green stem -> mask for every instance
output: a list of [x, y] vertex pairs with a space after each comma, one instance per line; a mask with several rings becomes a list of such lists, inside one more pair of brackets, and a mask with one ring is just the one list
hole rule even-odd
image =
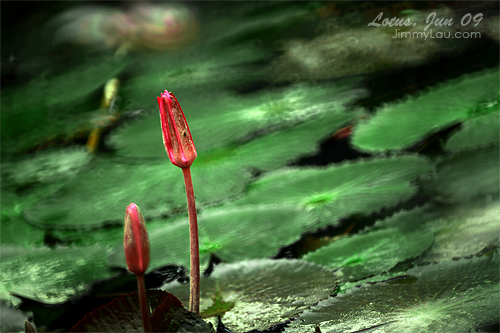
[[144, 274], [136, 274], [138, 285], [139, 299], [141, 311], [142, 320], [145, 333], [146, 332], [152, 332], [151, 324], [150, 319], [149, 308], [147, 300], [147, 297], [145, 285], [145, 281]]
[[190, 167], [182, 168], [184, 177], [187, 199], [189, 217], [190, 239], [190, 300], [189, 300], [191, 312], [199, 313], [200, 293], [200, 270], [199, 247], [197, 217], [194, 192], [193, 187], [190, 169]]

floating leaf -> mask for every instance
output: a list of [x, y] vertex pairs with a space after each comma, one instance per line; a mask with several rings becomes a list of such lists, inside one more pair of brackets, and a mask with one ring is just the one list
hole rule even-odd
[[270, 57], [269, 52], [256, 45], [246, 45], [222, 48], [206, 46], [201, 50], [197, 48], [191, 48], [173, 53], [163, 53], [147, 57], [142, 57], [134, 66], [135, 76], [123, 84], [121, 90], [127, 106], [143, 108], [150, 106], [157, 108], [156, 98], [160, 92], [166, 89], [173, 92], [183, 106], [183, 112], [187, 110], [184, 106], [189, 94], [199, 96], [201, 92], [205, 91], [205, 95], [209, 95], [208, 100], [214, 97], [214, 89], [220, 89], [226, 86], [257, 79], [261, 76], [264, 69], [260, 66], [253, 65], [250, 63]]
[[464, 152], [463, 152], [444, 159], [437, 165], [437, 176], [427, 187], [427, 191], [438, 195], [438, 200], [450, 203], [463, 202], [478, 196], [491, 195], [495, 195], [499, 193], [500, 182], [499, 163], [499, 147], [495, 145], [484, 149]]
[[6, 185], [5, 181], [0, 192], [1, 200], [1, 224], [0, 243], [3, 245], [19, 245], [29, 247], [34, 245], [39, 246], [43, 245], [44, 232], [42, 229], [29, 225], [26, 221], [22, 219], [22, 214], [23, 210], [31, 206], [43, 198], [45, 195], [44, 191], [28, 191], [28, 193], [17, 194], [14, 190], [9, 190]]
[[323, 168], [306, 168], [281, 170], [270, 174], [251, 184], [247, 193], [238, 203], [260, 203], [267, 202], [292, 204], [310, 211], [321, 218], [320, 227], [334, 223], [337, 219], [356, 213], [368, 214], [388, 206], [394, 205], [411, 197], [416, 192], [416, 188], [410, 185], [410, 181], [418, 176], [428, 173], [432, 168], [425, 159], [415, 156], [403, 156], [390, 158], [379, 158], [366, 161], [362, 160]]
[[433, 241], [432, 233], [424, 228], [425, 216], [423, 210], [419, 209], [411, 212], [403, 212], [381, 223], [377, 223], [374, 227], [361, 233], [339, 239], [328, 245], [321, 248], [314, 252], [306, 254], [303, 259], [337, 270], [336, 275], [343, 281], [354, 281], [388, 271], [398, 263], [407, 259], [416, 257], [429, 248]]
[[15, 88], [2, 91], [2, 99], [1, 103], [2, 111], [2, 148], [10, 152], [14, 152], [33, 144], [40, 140], [48, 139], [65, 132], [67, 127], [74, 129], [75, 125], [72, 121], [76, 113], [94, 110], [98, 105], [82, 110], [79, 107], [88, 95], [102, 87], [106, 81], [118, 75], [127, 65], [127, 61], [122, 59], [108, 58], [97, 59], [93, 58], [87, 63], [81, 65], [52, 78], [46, 78], [44, 74], [34, 79], [28, 84], [19, 88]]
[[479, 115], [464, 122], [462, 130], [458, 133], [452, 136], [448, 141], [445, 149], [454, 151], [458, 150], [473, 149], [480, 147], [498, 143], [500, 140], [500, 105], [498, 101], [490, 103], [485, 103], [484, 105], [480, 105], [477, 112]]
[[127, 64], [127, 59], [106, 56], [101, 58], [91, 58], [85, 63], [79, 65], [56, 76], [47, 78], [46, 74], [41, 75], [30, 82], [27, 87], [16, 92], [22, 96], [12, 96], [12, 100], [8, 99], [9, 102], [13, 102], [17, 111], [31, 103], [34, 102], [35, 104], [50, 105], [61, 103], [68, 103], [84, 96], [102, 87], [110, 79], [115, 77], [124, 69]]
[[12, 162], [2, 163], [2, 169], [3, 181], [8, 183], [12, 186], [21, 187], [26, 187], [35, 184], [46, 184], [66, 181], [76, 175], [80, 170], [84, 166], [90, 162], [92, 158], [84, 149], [54, 149], [56, 150], [44, 151], [29, 155], [25, 158]]
[[479, 323], [490, 322], [497, 319], [500, 309], [498, 294], [500, 290], [498, 265], [499, 261], [498, 253], [492, 256], [443, 262], [409, 270], [408, 274], [415, 276], [419, 280], [398, 280], [356, 287], [344, 294], [320, 302], [315, 306], [301, 314], [298, 320], [288, 327], [284, 332], [314, 332], [317, 326], [323, 333], [338, 332], [353, 332], [367, 330], [371, 332], [467, 332]]
[[[151, 163], [147, 160], [139, 160], [140, 165], [134, 164], [125, 164], [110, 160], [96, 160], [74, 180], [68, 183], [58, 191], [26, 212], [26, 216], [34, 225], [56, 228], [76, 229], [101, 226], [104, 222], [123, 223], [124, 208], [132, 201], [142, 208], [145, 216], [157, 216], [169, 210], [185, 209], [185, 192], [183, 180], [178, 168], [170, 164], [166, 154], [160, 165]], [[256, 168], [263, 170], [273, 169], [292, 162], [303, 154], [312, 152], [317, 149], [318, 142], [321, 138], [357, 115], [357, 113], [348, 113], [340, 112], [322, 115], [313, 120], [263, 137], [238, 146], [231, 146], [199, 155], [191, 168], [195, 193], [198, 205], [216, 202], [236, 195], [243, 191], [246, 181], [250, 176], [249, 170]]]
[[396, 272], [388, 272], [377, 275], [364, 279], [352, 282], [345, 282], [339, 283], [339, 287], [336, 293], [339, 294], [344, 294], [351, 289], [355, 287], [358, 287], [364, 284], [372, 284], [378, 282], [382, 282], [387, 280], [398, 279], [403, 279], [408, 277], [403, 272], [398, 271]]
[[[240, 140], [247, 139], [249, 135], [263, 134], [296, 125], [315, 118], [323, 113], [339, 113], [339, 122], [345, 104], [361, 97], [364, 91], [355, 87], [358, 80], [350, 79], [335, 85], [296, 85], [286, 89], [275, 89], [271, 92], [248, 94], [243, 98], [228, 93], [208, 94], [198, 94], [184, 98], [178, 98], [188, 121], [198, 154], [236, 143]], [[110, 137], [110, 143], [118, 149], [117, 154], [121, 156], [158, 158], [164, 158], [166, 154], [161, 138], [160, 122], [157, 110], [151, 115], [119, 130]]]
[[321, 115], [308, 122], [267, 135], [240, 146], [234, 153], [235, 158], [231, 160], [231, 163], [247, 166], [251, 168], [256, 168], [263, 171], [271, 170], [292, 163], [305, 154], [310, 154], [315, 152], [319, 147], [319, 141], [329, 134], [344, 126], [347, 122], [351, 121], [362, 113], [357, 111], [348, 113], [338, 112]]
[[[342, 9], [343, 4], [330, 5], [325, 3], [317, 12], [322, 18], [317, 29], [322, 32], [299, 39], [294, 36], [290, 38], [282, 38], [282, 55], [274, 61], [268, 76], [271, 81], [286, 82], [301, 80], [322, 80], [377, 72], [390, 69], [414, 67], [447, 54], [457, 53], [466, 46], [475, 42], [469, 38], [453, 38], [454, 28], [447, 25], [433, 25], [431, 30], [423, 31], [422, 27], [431, 13], [437, 16], [459, 21], [461, 17], [454, 17], [454, 12], [445, 6], [425, 11], [416, 11], [398, 14], [398, 20], [408, 20], [415, 24], [405, 26], [392, 24], [375, 27], [366, 25], [379, 21], [379, 17], [375, 18], [378, 13], [347, 5]], [[388, 7], [376, 6], [380, 10], [387, 14]], [[394, 14], [403, 8], [393, 6]], [[482, 21], [480, 26], [484, 26], [486, 22]], [[388, 53], [388, 49], [397, 51]]]
[[[294, 207], [270, 205], [266, 206], [236, 207], [214, 209], [201, 212], [198, 218], [200, 241], [200, 258], [203, 267], [208, 261], [210, 254], [215, 254], [224, 261], [231, 262], [246, 259], [268, 258], [276, 254], [281, 247], [298, 240], [300, 236], [315, 219], [307, 213]], [[151, 259], [150, 270], [169, 264], [182, 265], [189, 268], [189, 222], [187, 218], [174, 223], [154, 222], [155, 227], [160, 223], [160, 227], [152, 229], [148, 228], [151, 245]], [[122, 248], [119, 248], [110, 260], [110, 264], [125, 267], [125, 262]], [[287, 228], [282, 228], [285, 223]]]
[[[181, 171], [170, 163], [165, 155], [165, 163], [140, 165], [116, 163], [109, 160], [97, 160], [73, 180], [45, 200], [41, 201], [27, 212], [26, 216], [32, 224], [45, 227], [71, 229], [92, 228], [101, 226], [105, 223], [123, 224], [125, 208], [130, 202], [134, 202], [142, 208], [145, 216], [157, 216], [169, 210], [186, 208], [184, 184]], [[222, 199], [238, 193], [243, 189], [245, 177], [250, 177], [238, 169], [231, 169], [223, 165], [217, 168], [217, 172], [213, 172], [213, 168], [198, 169], [194, 165], [192, 169], [194, 186], [197, 202], [201, 204]]]
[[363, 150], [370, 151], [380, 151], [392, 149], [402, 149], [410, 146], [426, 135], [436, 132], [455, 123], [480, 116], [477, 112], [479, 105], [499, 100], [499, 77], [496, 69], [465, 76], [445, 83], [437, 87], [433, 87], [427, 92], [421, 94], [417, 97], [411, 97], [404, 101], [386, 106], [368, 121], [357, 125], [353, 135], [353, 144]]
[[[289, 319], [319, 300], [327, 297], [335, 290], [335, 275], [329, 270], [314, 264], [296, 260], [254, 260], [216, 266], [214, 273], [209, 277], [202, 277], [200, 282], [201, 286], [201, 292], [200, 309], [202, 313], [213, 305], [214, 298], [218, 297], [227, 302], [232, 302], [234, 306], [223, 313], [222, 321], [228, 329], [234, 332], [244, 332], [252, 329], [265, 330], [272, 326]], [[162, 289], [172, 293], [185, 303], [189, 297], [189, 286], [174, 282], [163, 286]]]
[[[278, 3], [263, 3], [258, 5], [252, 4], [233, 7], [228, 15], [220, 16], [220, 10], [215, 13], [215, 19], [210, 22], [204, 36], [207, 42], [221, 44], [232, 44], [244, 42], [250, 40], [257, 40], [261, 41], [274, 40], [277, 38], [282, 39], [289, 29], [303, 23], [310, 17], [311, 8], [301, 3], [295, 3], [291, 6]], [[232, 29], [227, 29], [228, 26], [232, 26]]]
[[473, 255], [481, 251], [486, 248], [496, 247], [500, 246], [500, 205], [497, 199], [493, 200], [477, 200], [473, 202], [460, 203], [459, 205], [445, 206], [438, 206], [431, 210], [436, 217], [427, 221], [427, 229], [433, 231], [435, 240], [432, 246], [424, 255], [419, 258], [419, 262], [437, 262], [446, 259]]
[[90, 284], [98, 280], [111, 277], [116, 274], [108, 269], [106, 258], [110, 251], [108, 249], [94, 246], [79, 248], [75, 247], [50, 249], [46, 248], [14, 248], [2, 247], [2, 255], [0, 265], [2, 273], [0, 277], [0, 299], [8, 300], [11, 298], [10, 293], [15, 294], [44, 303], [53, 304], [65, 302], [88, 291]]
[[42, 246], [43, 244], [45, 232], [42, 229], [32, 226], [25, 221], [19, 216], [14, 216], [7, 219], [2, 219], [1, 224], [0, 242], [3, 246], [7, 245], [12, 246], [25, 246], [23, 247]]

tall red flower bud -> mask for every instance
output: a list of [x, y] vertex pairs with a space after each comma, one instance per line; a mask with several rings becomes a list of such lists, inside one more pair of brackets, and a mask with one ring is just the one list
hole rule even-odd
[[200, 275], [199, 246], [197, 216], [194, 192], [190, 168], [195, 159], [197, 154], [188, 125], [182, 110], [177, 100], [174, 95], [165, 90], [157, 99], [159, 106], [163, 140], [167, 152], [172, 163], [182, 169], [185, 183], [188, 211], [189, 216], [191, 272], [190, 273], [190, 311], [199, 313], [200, 295]]
[[131, 203], [126, 209], [124, 233], [124, 245], [126, 262], [129, 271], [135, 274], [144, 274], [150, 263], [150, 246], [144, 218], [137, 204]]
[[183, 168], [190, 167], [193, 162], [196, 158], [197, 154], [188, 125], [183, 112], [177, 100], [173, 94], [165, 90], [157, 99], [159, 106], [162, 131], [163, 140], [165, 148], [172, 163], [177, 166]]

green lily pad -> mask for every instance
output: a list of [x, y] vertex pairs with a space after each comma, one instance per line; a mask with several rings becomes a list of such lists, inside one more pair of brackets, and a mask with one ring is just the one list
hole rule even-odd
[[47, 184], [66, 181], [76, 175], [80, 169], [91, 161], [92, 157], [88, 152], [83, 149], [53, 149], [55, 150], [44, 151], [29, 155], [25, 158], [15, 161], [2, 163], [2, 181], [7, 183], [11, 186], [22, 187], [26, 187], [33, 184]]
[[497, 101], [500, 89], [499, 84], [498, 69], [480, 72], [473, 75], [468, 75], [445, 83], [415, 97], [411, 97], [406, 100], [392, 104], [386, 106], [369, 120], [358, 125], [353, 134], [353, 145], [364, 151], [380, 151], [407, 148], [425, 136], [458, 122], [467, 120], [481, 115], [477, 107], [482, 104]]
[[[142, 210], [146, 216], [158, 216], [169, 210], [186, 210], [186, 201], [184, 183], [181, 170], [171, 164], [166, 156], [163, 164], [146, 164], [142, 165], [124, 164], [107, 160], [96, 160], [73, 180], [49, 197], [30, 208], [25, 215], [32, 224], [42, 227], [69, 229], [93, 228], [108, 224], [122, 224], [126, 207], [132, 202], [136, 203]], [[210, 165], [202, 170], [193, 166], [192, 172], [195, 194], [199, 205], [228, 197], [236, 194], [243, 190], [245, 178], [250, 176], [237, 169], [232, 169], [220, 164], [215, 171]]]
[[[280, 247], [290, 244], [299, 239], [301, 234], [314, 222], [314, 218], [308, 213], [296, 208], [286, 206], [268, 205], [269, 206], [228, 207], [203, 211], [198, 217], [200, 244], [200, 257], [202, 268], [207, 264], [210, 254], [214, 254], [226, 262], [231, 262], [248, 259], [268, 258], [278, 253]], [[162, 221], [154, 222], [154, 229], [148, 228], [151, 247], [151, 257], [150, 270], [169, 264], [181, 265], [189, 268], [189, 222], [187, 218], [173, 223], [166, 223]], [[114, 266], [125, 267], [125, 260], [123, 252], [123, 247], [119, 247], [110, 258], [109, 263]], [[282, 228], [285, 222], [287, 228]]]
[[[363, 95], [364, 90], [354, 88], [358, 80], [350, 79], [335, 85], [296, 85], [286, 89], [276, 89], [270, 92], [257, 93], [240, 97], [227, 93], [220, 93], [215, 96], [211, 94], [199, 94], [183, 99], [178, 98], [188, 121], [198, 154], [202, 154], [207, 151], [221, 148], [230, 144], [234, 144], [251, 136], [261, 135], [299, 124], [315, 118], [323, 113], [339, 113], [345, 109], [344, 105]], [[108, 140], [117, 150], [117, 155], [141, 158], [164, 158], [166, 154], [161, 137], [161, 128], [157, 107], [155, 112], [143, 119], [116, 131]]]
[[241, 146], [234, 154], [235, 158], [231, 162], [237, 164], [244, 165], [251, 168], [256, 168], [262, 171], [268, 171], [292, 163], [302, 156], [314, 153], [319, 147], [319, 141], [329, 134], [334, 132], [363, 113], [359, 110], [347, 113], [340, 112], [321, 115], [310, 121], [261, 137]]
[[473, 255], [481, 251], [486, 248], [496, 247], [500, 246], [500, 205], [497, 198], [493, 200], [478, 200], [471, 202], [467, 202], [449, 206], [441, 206], [435, 207], [432, 211], [435, 216], [426, 223], [426, 227], [434, 233], [434, 243], [424, 255], [420, 257], [418, 261], [423, 263], [430, 262], [437, 262], [446, 259]]
[[497, 319], [500, 308], [498, 295], [500, 291], [499, 276], [499, 256], [495, 253], [493, 256], [468, 259], [444, 261], [440, 263], [411, 269], [407, 272], [418, 279], [415, 283], [413, 279], [378, 283], [354, 288], [344, 294], [320, 302], [315, 306], [301, 314], [298, 320], [288, 327], [284, 332], [314, 332], [317, 326], [323, 333], [338, 332], [353, 332], [367, 330], [374, 332], [466, 332], [481, 323], [490, 322]]
[[134, 77], [123, 84], [121, 93], [128, 108], [157, 106], [156, 98], [163, 90], [167, 89], [174, 92], [184, 110], [184, 101], [190, 96], [208, 95], [206, 100], [212, 100], [214, 93], [214, 89], [219, 89], [231, 85], [257, 79], [264, 74], [262, 66], [258, 66], [251, 63], [270, 57], [269, 52], [258, 46], [248, 44], [232, 47], [220, 48], [209, 46], [202, 48], [191, 48], [173, 53], [164, 53], [146, 57], [141, 57], [134, 67]]
[[[95, 160], [73, 180], [49, 197], [28, 210], [25, 215], [32, 224], [43, 227], [74, 229], [97, 227], [107, 223], [122, 223], [125, 206], [134, 201], [142, 210], [146, 216], [157, 216], [169, 210], [185, 210], [186, 205], [184, 184], [181, 170], [171, 164], [166, 156], [159, 165], [147, 160], [131, 160], [127, 165], [116, 160]], [[263, 137], [238, 146], [231, 146], [199, 155], [191, 168], [194, 188], [198, 206], [215, 202], [232, 197], [242, 192], [252, 169], [270, 170], [292, 162], [302, 155], [316, 150], [320, 139], [346, 122], [357, 116], [357, 112], [348, 113], [341, 112], [321, 115], [313, 120]]]
[[0, 242], [4, 247], [5, 245], [12, 246], [24, 246], [22, 247], [43, 246], [44, 236], [44, 230], [35, 227], [27, 223], [19, 216], [14, 216], [1, 221], [1, 225]]
[[[311, 6], [319, 7], [315, 14], [321, 16], [315, 33], [287, 38], [282, 38], [281, 56], [274, 61], [268, 77], [273, 81], [284, 82], [303, 80], [322, 80], [357, 75], [364, 75], [385, 70], [416, 68], [422, 71], [421, 65], [440, 58], [445, 54], [457, 54], [475, 41], [470, 38], [453, 38], [454, 28], [448, 25], [432, 25], [433, 31], [430, 38], [423, 38], [422, 33], [429, 34], [430, 30], [422, 31], [428, 16], [432, 13], [438, 17], [451, 17], [455, 15], [454, 11], [448, 7], [420, 9], [407, 16], [397, 12], [402, 8], [394, 9], [398, 20], [409, 20], [409, 27], [402, 24], [395, 25], [391, 23], [385, 26], [376, 15], [383, 11], [387, 23], [391, 18], [386, 7], [376, 5], [370, 9], [362, 9], [349, 3], [340, 3], [333, 5], [327, 3], [311, 2]], [[496, 34], [496, 29], [483, 28], [492, 22], [485, 18], [481, 23], [482, 27], [481, 34]], [[376, 27], [367, 26], [372, 22], [381, 22], [381, 26]], [[398, 78], [396, 84], [402, 87], [405, 81]], [[443, 34], [452, 36], [452, 38], [442, 38]]]
[[292, 204], [312, 212], [321, 219], [320, 226], [324, 226], [335, 223], [337, 219], [356, 213], [368, 214], [388, 206], [394, 205], [409, 198], [416, 193], [416, 187], [410, 185], [410, 181], [420, 175], [424, 175], [432, 170], [432, 166], [424, 159], [416, 156], [400, 156], [402, 157], [382, 158], [350, 162], [340, 165], [334, 165], [324, 168], [306, 168], [281, 170], [265, 176], [251, 185], [247, 191], [246, 195], [236, 203], [251, 204], [268, 202]]
[[0, 300], [12, 300], [11, 294], [15, 294], [44, 303], [52, 304], [63, 303], [88, 291], [91, 283], [101, 279], [109, 278], [116, 274], [109, 270], [106, 259], [111, 250], [95, 246], [79, 248], [75, 247], [50, 249], [46, 248], [16, 248], [2, 247], [2, 255], [0, 265], [2, 273], [0, 277]]
[[485, 105], [481, 105], [478, 111], [481, 115], [470, 119], [464, 122], [462, 130], [451, 137], [446, 144], [446, 149], [451, 151], [471, 149], [475, 149], [493, 144], [497, 144], [500, 140], [500, 105], [497, 99], [497, 101], [490, 103], [485, 103]]
[[[228, 44], [230, 45], [244, 42], [249, 40], [270, 41], [268, 40], [282, 39], [287, 32], [292, 28], [303, 23], [309, 18], [312, 11], [311, 7], [300, 3], [284, 5], [277, 3], [268, 3], [254, 4], [250, 4], [241, 6], [233, 7], [228, 15], [222, 15], [220, 10], [212, 14], [216, 17], [206, 28], [206, 32], [203, 37], [207, 43]], [[229, 25], [233, 29], [226, 29]]]
[[60, 183], [52, 184], [45, 184], [34, 189], [29, 189], [25, 192], [20, 193], [16, 193], [14, 189], [8, 189], [7, 182], [2, 180], [2, 189], [0, 190], [1, 210], [1, 224], [0, 243], [4, 245], [30, 247], [35, 246], [42, 246], [45, 232], [41, 229], [27, 223], [22, 217], [23, 211], [34, 205], [41, 200], [47, 195], [58, 189], [61, 185]]
[[106, 81], [117, 76], [127, 65], [127, 61], [123, 59], [104, 58], [102, 59], [94, 59], [71, 70], [57, 76], [47, 78], [47, 74], [41, 75], [22, 87], [9, 89], [2, 91], [2, 99], [1, 103], [2, 111], [1, 119], [2, 127], [2, 149], [8, 152], [14, 152], [34, 144], [38, 141], [50, 138], [67, 132], [69, 128], [75, 128], [78, 124], [73, 121], [76, 114], [93, 110], [98, 107], [98, 103], [92, 106], [86, 105], [82, 111], [81, 106], [92, 92], [102, 88]]
[[[201, 288], [200, 310], [202, 315], [213, 305], [216, 297], [234, 305], [226, 311], [221, 311], [217, 315], [223, 315], [221, 319], [224, 324], [231, 332], [244, 332], [252, 329], [265, 330], [274, 325], [286, 321], [321, 299], [328, 297], [335, 289], [335, 276], [332, 271], [317, 265], [297, 260], [253, 260], [229, 264], [218, 265], [210, 277], [202, 277], [200, 282]], [[189, 299], [189, 285], [175, 282], [163, 285], [162, 289], [174, 294], [184, 303]]]
[[[50, 77], [45, 73], [35, 78], [23, 89], [15, 92], [19, 93], [5, 101], [14, 102], [13, 106], [19, 110], [31, 103], [45, 105], [64, 104], [79, 99], [100, 88], [109, 80], [115, 77], [126, 67], [128, 60], [124, 58], [119, 58], [107, 56], [102, 58], [93, 58], [82, 64], [55, 76]], [[41, 100], [36, 98], [41, 96]]]
[[394, 279], [398, 278], [402, 279], [407, 277], [404, 272], [397, 271], [395, 272], [388, 272], [384, 273], [360, 280], [351, 282], [343, 282], [339, 283], [338, 290], [335, 292], [338, 294], [344, 294], [351, 289], [355, 287], [358, 287], [364, 284], [372, 284], [378, 282], [383, 282]]
[[437, 166], [437, 175], [435, 179], [427, 185], [426, 189], [429, 193], [436, 194], [439, 201], [450, 203], [464, 202], [480, 196], [494, 196], [498, 194], [500, 185], [499, 158], [499, 149], [498, 144], [484, 149], [458, 153], [442, 160]]
[[416, 257], [429, 248], [433, 242], [433, 234], [423, 227], [425, 220], [424, 213], [420, 208], [411, 212], [403, 212], [385, 221], [377, 223], [374, 227], [357, 234], [339, 239], [328, 245], [321, 248], [314, 252], [306, 254], [303, 259], [335, 269], [340, 281], [354, 281], [388, 271], [398, 263], [407, 259]]
[[[82, 230], [51, 230], [50, 235], [64, 243], [82, 247], [83, 246], [90, 246], [94, 245], [114, 247], [123, 243], [124, 234], [123, 225], [109, 225], [94, 229], [90, 231], [83, 233]], [[146, 222], [148, 230], [149, 231], [156, 223]]]

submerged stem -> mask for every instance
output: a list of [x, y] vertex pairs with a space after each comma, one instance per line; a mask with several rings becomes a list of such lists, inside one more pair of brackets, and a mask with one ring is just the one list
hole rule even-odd
[[150, 320], [149, 307], [147, 300], [147, 297], [145, 285], [145, 281], [144, 274], [136, 274], [138, 285], [139, 299], [141, 311], [142, 320], [145, 333], [146, 332], [152, 332], [151, 324]]
[[200, 271], [199, 248], [197, 217], [194, 192], [193, 187], [190, 169], [190, 167], [182, 168], [184, 177], [187, 199], [189, 218], [190, 240], [190, 301], [189, 299], [190, 306], [189, 310], [198, 314], [199, 313], [200, 293]]

